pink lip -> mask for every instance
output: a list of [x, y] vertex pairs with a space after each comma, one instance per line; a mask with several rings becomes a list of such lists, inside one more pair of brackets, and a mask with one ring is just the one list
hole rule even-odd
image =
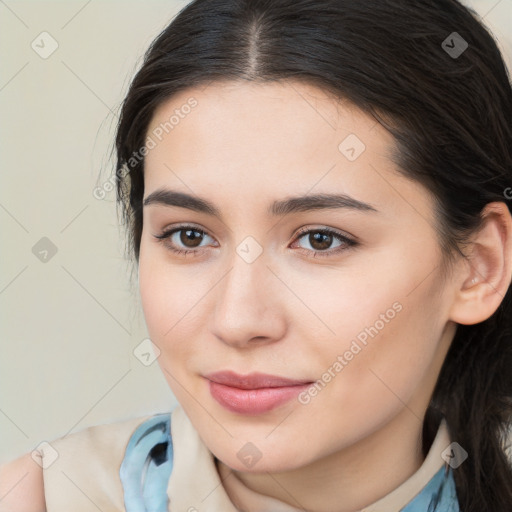
[[230, 371], [223, 371], [205, 375], [209, 382], [210, 393], [217, 402], [230, 411], [241, 414], [260, 414], [271, 410], [287, 402], [295, 397], [313, 383], [310, 381], [289, 379], [283, 377], [258, 373], [254, 373], [246, 375], [240, 375]]

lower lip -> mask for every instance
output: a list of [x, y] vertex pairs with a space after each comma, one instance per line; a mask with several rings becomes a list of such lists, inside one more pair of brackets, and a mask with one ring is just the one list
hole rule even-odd
[[241, 414], [252, 415], [264, 413], [276, 408], [290, 401], [311, 385], [311, 384], [267, 388], [251, 389], [241, 389], [209, 381], [209, 387], [212, 397], [221, 405], [230, 411]]

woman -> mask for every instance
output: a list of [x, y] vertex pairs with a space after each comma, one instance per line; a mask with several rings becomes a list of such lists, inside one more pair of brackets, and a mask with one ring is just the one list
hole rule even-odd
[[138, 273], [144, 315], [161, 369], [180, 404], [173, 412], [93, 428], [53, 442], [34, 455], [43, 470], [27, 455], [3, 471], [14, 488], [0, 503], [11, 510], [93, 510], [119, 510], [382, 511], [510, 511], [512, 504], [512, 469], [507, 450], [512, 391], [512, 220], [509, 208], [512, 191], [512, 93], [505, 65], [494, 41], [472, 12], [454, 0], [411, 1], [279, 0], [195, 0], [186, 6], [150, 47], [124, 101], [116, 138], [119, 200]]

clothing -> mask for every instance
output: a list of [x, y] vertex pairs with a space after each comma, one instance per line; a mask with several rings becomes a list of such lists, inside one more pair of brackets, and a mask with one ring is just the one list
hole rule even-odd
[[[147, 416], [123, 422], [95, 426], [42, 445], [39, 450], [43, 472], [47, 512], [122, 512], [168, 512], [235, 512], [241, 509], [252, 512], [294, 512], [302, 510], [250, 490], [233, 473], [229, 476], [218, 470], [213, 456], [201, 439], [182, 408], [178, 406], [170, 413]], [[436, 512], [459, 512], [452, 472], [444, 472], [448, 467], [440, 455], [450, 444], [446, 423], [443, 421], [426, 458], [419, 470], [395, 490], [375, 503], [365, 508], [360, 512], [427, 512], [431, 501], [439, 490], [439, 503]], [[59, 457], [45, 468], [53, 459], [56, 449]]]

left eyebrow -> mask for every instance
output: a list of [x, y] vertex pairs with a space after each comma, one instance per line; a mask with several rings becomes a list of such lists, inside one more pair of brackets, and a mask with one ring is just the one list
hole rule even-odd
[[367, 203], [360, 201], [345, 194], [316, 194], [312, 195], [297, 196], [274, 202], [270, 206], [268, 210], [269, 214], [276, 215], [285, 215], [294, 212], [303, 212], [324, 209], [339, 209], [341, 208], [355, 210], [363, 212], [378, 212], [378, 210], [371, 205]]
[[[317, 194], [311, 195], [296, 196], [272, 202], [267, 211], [269, 215], [275, 216], [284, 215], [295, 212], [304, 212], [325, 209], [338, 209], [342, 208], [364, 212], [378, 212], [378, 210], [370, 204], [360, 201], [345, 194]], [[212, 216], [221, 217], [220, 210], [212, 203], [203, 198], [167, 189], [161, 188], [153, 192], [144, 199], [143, 203], [144, 207], [153, 204], [185, 208]]]

